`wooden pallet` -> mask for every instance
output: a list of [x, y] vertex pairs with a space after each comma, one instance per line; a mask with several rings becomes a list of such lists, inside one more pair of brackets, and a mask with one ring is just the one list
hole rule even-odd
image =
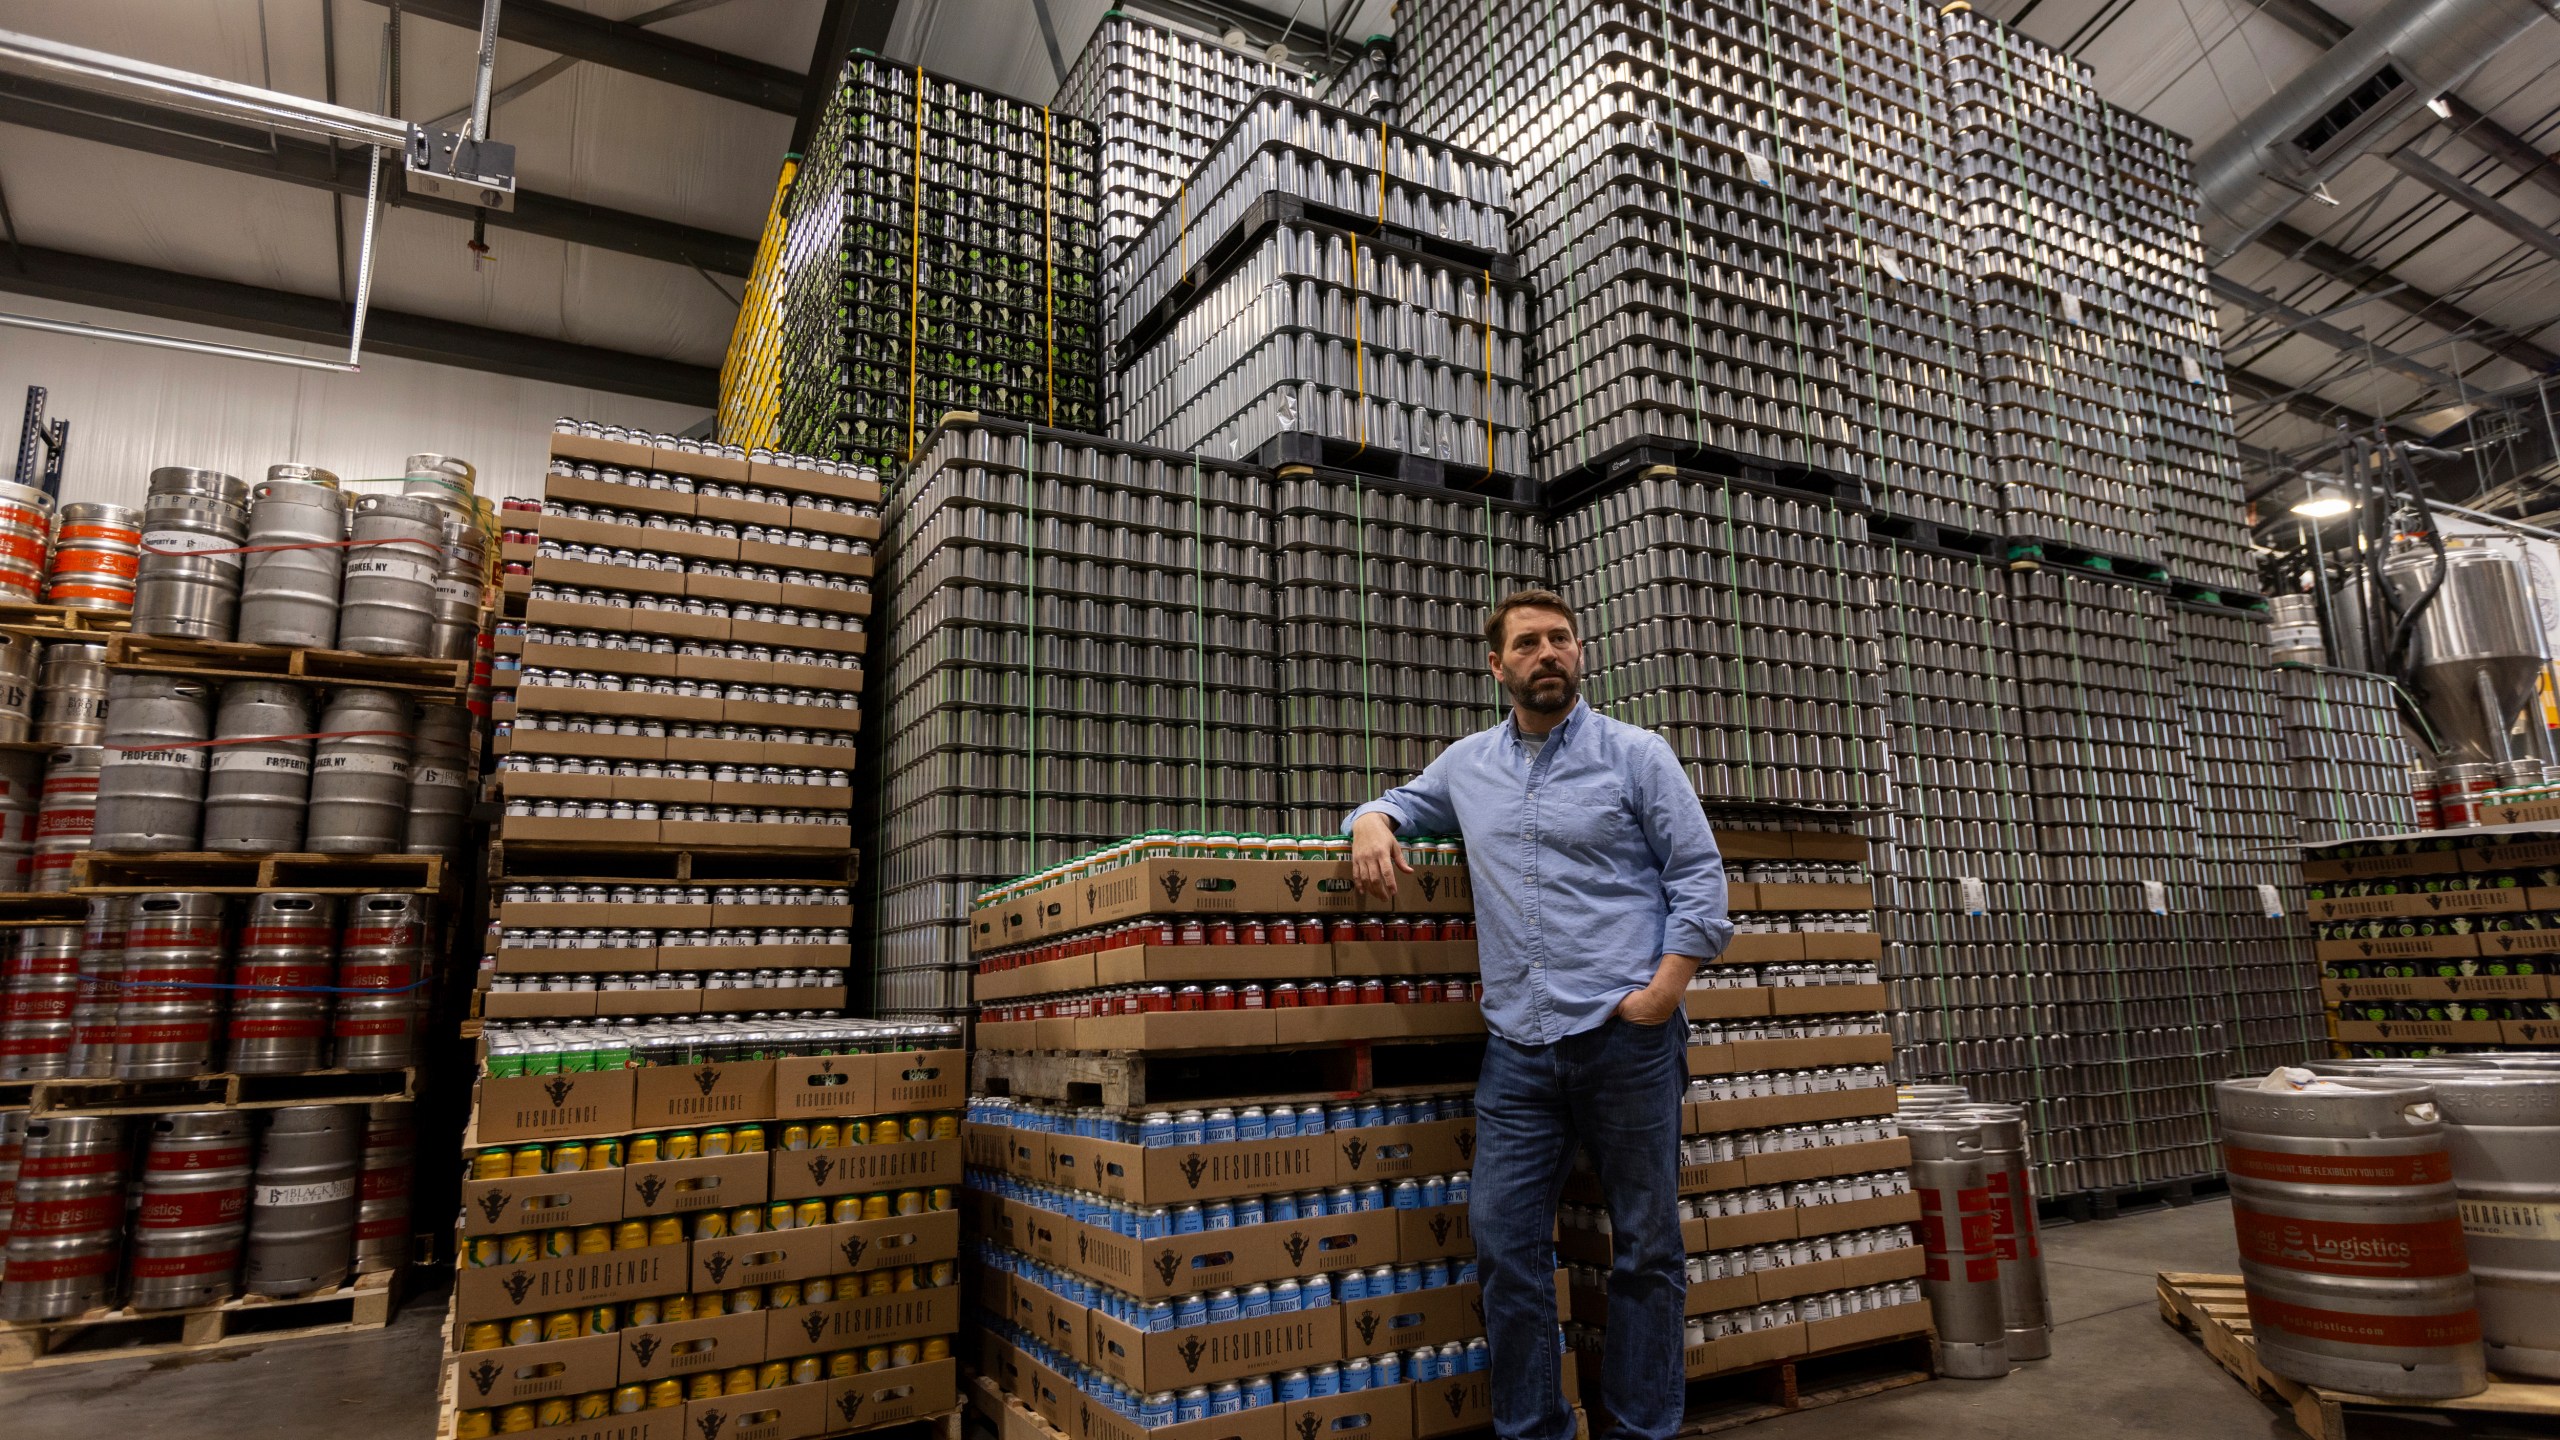
[[39, 926], [79, 925], [85, 920], [87, 905], [83, 898], [64, 892], [0, 892], [0, 928]]
[[34, 1115], [88, 1115], [147, 1114], [200, 1109], [258, 1109], [321, 1104], [367, 1104], [379, 1100], [416, 1098], [416, 1070], [358, 1071], [333, 1069], [272, 1075], [217, 1073], [161, 1080], [61, 1078], [0, 1082], [0, 1108], [24, 1108]]
[[73, 895], [112, 895], [174, 890], [229, 894], [261, 894], [280, 890], [341, 895], [387, 892], [433, 894], [442, 891], [450, 871], [441, 855], [343, 855], [293, 852], [263, 855], [207, 852], [132, 853], [94, 852], [74, 856]]
[[1684, 1436], [1716, 1433], [1803, 1410], [1816, 1409], [1935, 1380], [1934, 1347], [1928, 1334], [1919, 1333], [1839, 1347], [1689, 1380], [1682, 1423], [1674, 1435]]
[[109, 669], [214, 680], [257, 679], [321, 685], [366, 686], [458, 701], [470, 684], [472, 661], [367, 655], [343, 650], [294, 648], [219, 641], [199, 641], [124, 633], [109, 637]]
[[1127, 1111], [1164, 1106], [1243, 1101], [1255, 1103], [1320, 1103], [1358, 1098], [1398, 1098], [1473, 1088], [1480, 1065], [1482, 1041], [1477, 1039], [1358, 1040], [1277, 1050], [1209, 1051], [1150, 1055], [1109, 1052], [977, 1051], [977, 1093], [1041, 1099]]
[[0, 1371], [222, 1350], [302, 1338], [380, 1329], [388, 1324], [399, 1303], [404, 1271], [388, 1269], [359, 1276], [337, 1290], [285, 1300], [243, 1296], [217, 1305], [161, 1312], [102, 1311], [58, 1321], [0, 1323]]
[[23, 602], [0, 602], [0, 633], [56, 640], [102, 640], [126, 630], [130, 624], [129, 610], [90, 610], [58, 605]]
[[588, 884], [698, 882], [726, 885], [771, 884], [791, 885], [852, 884], [858, 877], [859, 851], [840, 849], [815, 850], [754, 847], [688, 849], [654, 845], [599, 845], [591, 842], [496, 840], [489, 847], [489, 877], [493, 882], [535, 880]]
[[2194, 1336], [2207, 1354], [2254, 1393], [2290, 1410], [2294, 1422], [2310, 1440], [2346, 1440], [2367, 1433], [2372, 1418], [2381, 1412], [2430, 1412], [2458, 1430], [2465, 1428], [2457, 1414], [2515, 1416], [2518, 1430], [2560, 1432], [2560, 1384], [2493, 1379], [2488, 1389], [2475, 1396], [2433, 1401], [2372, 1397], [2303, 1384], [2272, 1373], [2258, 1359], [2242, 1281], [2237, 1275], [2161, 1272], [2157, 1277], [2155, 1295], [2164, 1321]]

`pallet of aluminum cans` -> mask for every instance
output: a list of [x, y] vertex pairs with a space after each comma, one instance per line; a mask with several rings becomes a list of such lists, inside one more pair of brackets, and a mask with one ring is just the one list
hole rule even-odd
[[1396, 71], [1396, 45], [1393, 35], [1369, 35], [1351, 62], [1338, 70], [1327, 84], [1320, 98], [1326, 103], [1389, 124], [1397, 123], [1399, 113]]
[[1223, 461], [1016, 424], [947, 416], [891, 507], [888, 570], [896, 599], [883, 648], [880, 804], [883, 1002], [900, 1010], [958, 1015], [967, 1007], [964, 914], [977, 891], [1034, 863], [1053, 863], [1115, 836], [1154, 826], [1274, 828], [1271, 489], [1263, 472]]
[[2443, 805], [2432, 766], [2417, 762], [2403, 736], [2392, 683], [2387, 677], [2354, 670], [2286, 664], [2275, 669], [2283, 738], [2291, 765], [2296, 815], [2306, 844], [2443, 826], [2452, 830], [2475, 822], [2471, 796], [2456, 796], [2450, 811]]
[[2306, 844], [2301, 852], [2309, 902], [2305, 908], [2320, 982], [2310, 1002], [2326, 1006], [2330, 1037], [2348, 1057], [2413, 1057], [2452, 1052], [2552, 1048], [2560, 1039], [2560, 947], [2553, 944], [2560, 899], [2553, 862], [2560, 843], [2547, 821], [2525, 820], [2486, 829], [2405, 832]]
[[576, 1021], [508, 1029], [489, 1035], [464, 1144], [469, 1161], [455, 1237], [458, 1259], [442, 1369], [443, 1435], [455, 1440], [514, 1432], [565, 1436], [609, 1417], [622, 1433], [667, 1440], [712, 1433], [729, 1417], [774, 1411], [802, 1434], [838, 1434], [949, 1414], [955, 1406], [965, 1053], [955, 1028], [837, 1019], [692, 1019], [608, 1027]]
[[1158, 215], [1132, 245], [1112, 259], [1113, 296], [1105, 321], [1106, 337], [1121, 360], [1147, 344], [1189, 302], [1183, 298], [1223, 272], [1237, 250], [1277, 220], [1297, 218], [1408, 244], [1442, 259], [1515, 281], [1507, 178], [1501, 162], [1310, 99], [1285, 88], [1260, 91], [1235, 117], [1187, 181], [1176, 206]]
[[850, 59], [766, 242], [782, 250], [777, 444], [790, 450], [884, 467], [910, 462], [939, 413], [960, 408], [1090, 430], [1099, 420], [1094, 129], [1089, 120], [868, 56]]

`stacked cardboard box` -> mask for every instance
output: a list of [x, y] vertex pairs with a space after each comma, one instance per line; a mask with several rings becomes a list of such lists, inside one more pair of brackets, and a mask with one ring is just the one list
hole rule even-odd
[[730, 1026], [697, 1021], [507, 1037], [492, 1044], [475, 1097], [446, 1367], [449, 1435], [529, 1434], [543, 1440], [684, 1440], [745, 1432], [785, 1440], [840, 1434], [951, 1412], [957, 1385], [950, 1341], [958, 1326], [963, 1053], [953, 1029], [841, 1021]]
[[2560, 1038], [2560, 888], [2548, 884], [2560, 855], [2560, 804], [2541, 802], [2483, 806], [2483, 828], [2380, 834], [2305, 846], [2302, 854], [2309, 899], [2307, 910], [2321, 976], [2318, 999], [2327, 1006], [2330, 1036], [2346, 1056], [2400, 1057], [2503, 1048], [2550, 1049]]
[[[1852, 833], [1719, 828], [1737, 933], [1728, 949], [1695, 978], [1685, 1004], [1692, 1028], [1680, 1187], [1683, 1243], [1690, 1256], [1685, 1371], [1694, 1378], [1799, 1355], [1928, 1332], [1931, 1312], [1920, 1294], [1922, 1201], [1909, 1184], [1910, 1147], [1898, 1130], [1887, 992], [1878, 975], [1883, 939], [1873, 928], [1865, 840]], [[1572, 1278], [1573, 1342], [1595, 1374], [1605, 1339], [1606, 1279], [1610, 1256], [1604, 1196], [1587, 1172], [1569, 1187], [1560, 1248]]]
[[1377, 911], [1351, 887], [1340, 841], [1144, 836], [991, 893], [972, 919], [983, 1020], [969, 1146], [983, 1371], [1058, 1431], [1092, 1440], [1154, 1435], [1262, 1440], [1348, 1427], [1384, 1437], [1437, 1437], [1489, 1424], [1489, 1392], [1465, 1201], [1474, 1125], [1464, 1096], [1397, 1087], [1394, 1099], [1339, 1100], [1421, 1072], [1416, 1048], [1438, 1049], [1446, 1080], [1474, 1073], [1474, 1044], [1410, 1044], [1479, 1036], [1467, 878], [1453, 843], [1421, 842], [1392, 908]]

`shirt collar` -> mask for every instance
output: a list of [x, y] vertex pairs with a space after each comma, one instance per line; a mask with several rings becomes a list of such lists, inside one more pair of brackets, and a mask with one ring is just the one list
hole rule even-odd
[[[1577, 726], [1579, 720], [1589, 713], [1587, 700], [1578, 697], [1575, 706], [1558, 725], [1547, 733], [1547, 744], [1553, 745]], [[1514, 745], [1525, 748], [1526, 735], [1518, 728], [1516, 710], [1506, 711], [1503, 727]]]

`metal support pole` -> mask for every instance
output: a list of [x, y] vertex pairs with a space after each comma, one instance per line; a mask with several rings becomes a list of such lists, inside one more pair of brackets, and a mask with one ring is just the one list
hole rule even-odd
[[484, 0], [479, 36], [477, 60], [478, 72], [469, 133], [473, 140], [485, 140], [488, 136], [495, 57], [502, 0]]

